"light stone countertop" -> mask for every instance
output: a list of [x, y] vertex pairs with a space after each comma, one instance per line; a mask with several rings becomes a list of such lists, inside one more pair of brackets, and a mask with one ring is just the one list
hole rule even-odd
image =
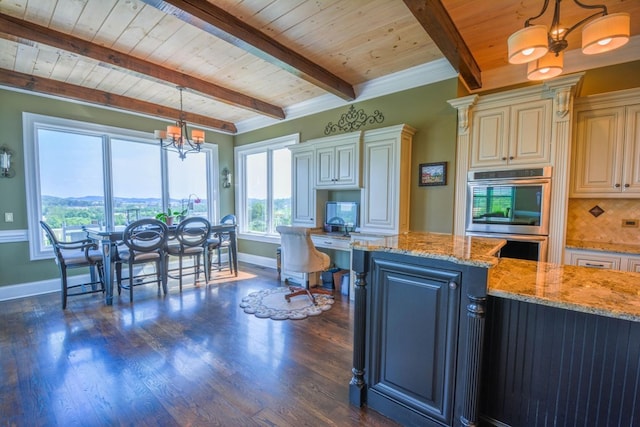
[[426, 232], [408, 232], [402, 234], [383, 237], [374, 239], [370, 237], [359, 239], [354, 233], [351, 244], [352, 248], [368, 251], [380, 251], [411, 255], [419, 257], [438, 259], [463, 264], [489, 268], [494, 266], [500, 261], [495, 255], [507, 241], [499, 239], [470, 236], [464, 236]]
[[578, 249], [596, 251], [602, 251], [627, 254], [640, 255], [640, 243], [636, 245], [632, 244], [626, 244], [603, 242], [571, 240], [566, 240], [566, 247], [572, 249]]
[[627, 272], [566, 265], [561, 265], [514, 259], [502, 258], [497, 266], [489, 270], [489, 281], [488, 294], [493, 296], [541, 304], [588, 313], [640, 322], [640, 273]]

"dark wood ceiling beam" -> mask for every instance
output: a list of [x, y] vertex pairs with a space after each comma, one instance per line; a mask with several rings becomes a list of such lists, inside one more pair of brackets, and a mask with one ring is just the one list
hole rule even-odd
[[[472, 54], [440, 0], [404, 0], [404, 2], [437, 46], [457, 72], [459, 72], [469, 89], [479, 89], [482, 87], [481, 76], [481, 71]], [[469, 7], [473, 7], [470, 3]]]
[[[13, 87], [62, 97], [90, 103], [149, 115], [174, 120], [180, 117], [180, 110], [102, 91], [91, 89], [54, 80], [34, 76], [0, 68], [0, 84]], [[187, 112], [182, 112], [183, 119], [188, 123], [222, 131], [229, 133], [236, 133], [237, 129], [233, 123]]]
[[201, 29], [272, 64], [341, 98], [350, 101], [355, 99], [355, 91], [353, 86], [319, 65], [311, 61], [220, 8], [204, 0], [141, 0], [145, 3]]
[[278, 119], [286, 118], [282, 108], [225, 88], [158, 65], [66, 34], [0, 13], [0, 35], [6, 35], [10, 39], [20, 41], [27, 40], [58, 48], [79, 55], [86, 57], [156, 79], [162, 82], [167, 82], [196, 91], [226, 104], [253, 111], [257, 113]]

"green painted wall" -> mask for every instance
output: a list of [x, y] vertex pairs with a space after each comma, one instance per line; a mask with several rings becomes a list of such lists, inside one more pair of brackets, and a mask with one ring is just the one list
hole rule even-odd
[[[413, 178], [411, 185], [411, 230], [452, 233], [453, 225], [453, 207], [454, 187], [455, 153], [457, 118], [456, 110], [446, 102], [459, 96], [458, 78], [388, 95], [374, 99], [353, 103], [356, 110], [363, 109], [366, 114], [372, 114], [376, 109], [384, 115], [384, 123], [363, 126], [362, 131], [404, 123], [418, 130], [413, 139], [412, 164], [406, 166], [411, 168]], [[236, 136], [235, 143], [241, 145], [299, 132], [301, 141], [325, 136], [324, 129], [329, 122], [336, 123], [342, 114], [346, 113], [350, 107], [339, 108], [281, 123], [262, 129]], [[423, 163], [448, 161], [448, 178], [446, 186], [432, 187], [418, 187], [418, 164]], [[240, 241], [240, 251], [271, 258], [275, 257], [276, 245], [256, 242], [249, 243]], [[338, 191], [329, 193], [330, 200], [359, 200], [359, 191]], [[343, 259], [337, 259], [337, 263], [340, 267], [347, 268]]]
[[[369, 100], [354, 103], [355, 109], [362, 109], [369, 114], [376, 110], [381, 111], [385, 118], [384, 123], [364, 126], [365, 130], [405, 123], [417, 129], [413, 145], [411, 170], [414, 177], [411, 186], [411, 229], [421, 231], [452, 232], [456, 129], [456, 112], [446, 101], [467, 94], [456, 78], [445, 81]], [[130, 114], [22, 93], [0, 89], [0, 124], [3, 130], [0, 145], [8, 145], [15, 153], [16, 177], [12, 179], [0, 179], [0, 230], [27, 229], [22, 139], [22, 111], [30, 112], [150, 132], [157, 128], [166, 127], [166, 122]], [[207, 140], [219, 144], [220, 168], [227, 167], [234, 171], [233, 144], [241, 145], [299, 132], [302, 141], [325, 136], [324, 129], [328, 122], [336, 122], [349, 108], [344, 107], [285, 122], [262, 129], [234, 136], [207, 132]], [[27, 242], [0, 244], [0, 286], [50, 279], [59, 276], [53, 260], [29, 262]], [[587, 71], [579, 93], [583, 96], [591, 94], [640, 87], [640, 61]], [[419, 163], [448, 161], [448, 178], [446, 187], [419, 187], [417, 173]], [[275, 259], [275, 244], [240, 240], [239, 252]], [[235, 211], [233, 188], [220, 188], [221, 215]], [[330, 198], [334, 200], [357, 200], [358, 191], [331, 192]], [[14, 223], [4, 223], [4, 212], [14, 212]], [[339, 266], [343, 267], [343, 260], [339, 259]]]
[[[13, 158], [16, 174], [13, 179], [0, 179], [0, 230], [27, 230], [22, 120], [22, 112], [28, 112], [148, 132], [165, 127], [167, 122], [125, 113], [18, 92], [0, 89], [0, 126], [3, 130], [3, 135], [0, 140], [0, 145], [6, 145], [16, 154]], [[28, 242], [0, 244], [0, 286], [45, 280], [58, 277], [59, 273], [53, 260], [29, 261]], [[207, 142], [219, 144], [219, 165], [233, 167], [233, 136], [207, 131]], [[235, 211], [233, 190], [220, 188], [220, 199], [221, 214]], [[4, 212], [14, 212], [14, 223], [8, 223], [4, 221]]]

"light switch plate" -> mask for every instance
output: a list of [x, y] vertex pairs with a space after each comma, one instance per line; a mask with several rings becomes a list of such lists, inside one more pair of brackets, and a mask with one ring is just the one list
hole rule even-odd
[[5, 215], [5, 222], [10, 223], [8, 222], [13, 222], [13, 213], [11, 212], [5, 212], [4, 217]]

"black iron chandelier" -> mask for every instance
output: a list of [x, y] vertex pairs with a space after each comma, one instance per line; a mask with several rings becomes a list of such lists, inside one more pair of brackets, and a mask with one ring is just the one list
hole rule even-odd
[[205, 139], [205, 131], [196, 129], [191, 131], [191, 139], [189, 139], [188, 134], [187, 124], [184, 118], [182, 93], [184, 88], [179, 86], [180, 96], [180, 116], [175, 125], [167, 126], [166, 130], [154, 130], [154, 137], [160, 140], [161, 147], [170, 151], [174, 151], [178, 153], [181, 160], [185, 159], [187, 154], [193, 152], [199, 152]]

